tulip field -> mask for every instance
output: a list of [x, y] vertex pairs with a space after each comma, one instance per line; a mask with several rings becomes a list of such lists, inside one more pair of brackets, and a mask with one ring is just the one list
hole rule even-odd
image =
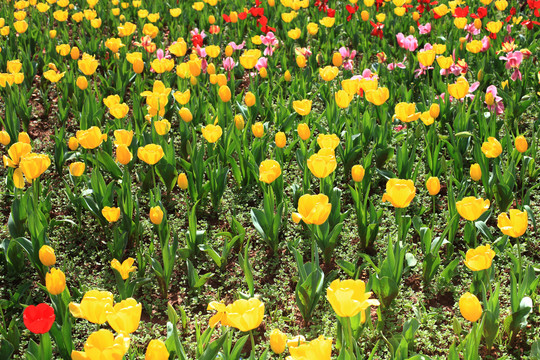
[[540, 41], [540, 0], [1, 0], [0, 5], [0, 150], [3, 160], [0, 175], [0, 359], [136, 360], [220, 360], [501, 359], [540, 359]]

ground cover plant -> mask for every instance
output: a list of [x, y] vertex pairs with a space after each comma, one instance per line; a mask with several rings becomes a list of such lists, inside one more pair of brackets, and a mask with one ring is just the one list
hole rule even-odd
[[540, 281], [539, 194], [540, 0], [467, 0], [249, 0], [5, 0], [0, 3], [0, 149], [3, 157], [0, 223], [0, 359], [115, 359], [318, 359], [538, 359], [540, 355], [538, 290]]

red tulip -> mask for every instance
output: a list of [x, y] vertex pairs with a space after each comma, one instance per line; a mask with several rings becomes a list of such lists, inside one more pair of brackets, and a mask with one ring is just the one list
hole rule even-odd
[[54, 309], [50, 306], [44, 303], [42, 303], [36, 306], [31, 305], [26, 308], [23, 313], [23, 321], [26, 327], [33, 333], [38, 334], [42, 334], [46, 333], [50, 330], [55, 319]]

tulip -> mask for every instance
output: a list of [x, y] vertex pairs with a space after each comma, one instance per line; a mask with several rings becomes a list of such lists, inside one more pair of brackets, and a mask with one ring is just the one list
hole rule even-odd
[[296, 61], [297, 65], [301, 68], [304, 68], [307, 64], [307, 60], [305, 56], [301, 55], [299, 55], [296, 57]]
[[395, 117], [402, 121], [407, 123], [410, 122], [416, 121], [420, 117], [421, 113], [416, 111], [415, 103], [410, 103], [400, 102], [402, 103], [398, 103], [395, 107]]
[[218, 91], [218, 94], [220, 98], [223, 102], [229, 102], [231, 98], [231, 92], [230, 88], [226, 85], [224, 85], [220, 87]]
[[265, 67], [261, 67], [259, 70], [259, 74], [261, 77], [262, 78], [266, 78], [268, 76], [267, 69]]
[[271, 184], [275, 180], [281, 175], [281, 169], [280, 165], [277, 161], [273, 160], [265, 160], [260, 163], [259, 169], [259, 180], [267, 184]]
[[321, 25], [322, 25], [328, 28], [332, 27], [335, 23], [335, 18], [333, 17], [327, 17], [329, 16], [325, 17], [319, 21]]
[[457, 99], [461, 99], [463, 98], [468, 94], [469, 90], [469, 84], [467, 80], [463, 77], [459, 77], [456, 82], [456, 83], [448, 85], [448, 90], [451, 96]]
[[56, 257], [54, 251], [51, 247], [47, 245], [44, 245], [40, 248], [39, 253], [39, 258], [41, 263], [45, 266], [50, 267], [48, 266], [53, 266], [56, 262]]
[[70, 163], [69, 170], [70, 174], [75, 177], [79, 177], [80, 176], [84, 173], [85, 169], [85, 163], [81, 162], [75, 162], [71, 164]]
[[380, 304], [378, 300], [374, 299], [369, 299], [372, 293], [370, 292], [365, 292], [365, 283], [361, 280], [348, 280], [342, 281], [338, 279], [333, 281], [327, 291], [327, 298], [335, 312], [340, 317], [352, 317], [361, 312], [361, 323], [365, 322], [365, 310], [370, 306], [379, 306]]
[[155, 206], [150, 209], [149, 217], [151, 221], [154, 225], [160, 225], [163, 219], [164, 214], [163, 211], [160, 206]]
[[7, 146], [11, 141], [10, 135], [5, 130], [1, 130], [3, 131], [0, 131], [0, 144]]
[[191, 112], [188, 108], [183, 107], [179, 110], [179, 114], [183, 121], [187, 123], [192, 121], [193, 117], [192, 113]]
[[18, 135], [18, 142], [22, 142], [24, 143], [31, 144], [31, 140], [28, 134], [29, 133], [24, 132], [20, 132]]
[[177, 91], [174, 93], [174, 97], [176, 101], [183, 105], [187, 104], [189, 102], [191, 95], [190, 91], [189, 89], [184, 92]]
[[74, 151], [78, 149], [79, 143], [76, 137], [70, 137], [68, 141], [68, 146], [71, 151]]
[[46, 287], [48, 291], [51, 295], [57, 295], [61, 294], [64, 290], [66, 286], [65, 274], [60, 270], [55, 268], [51, 268], [49, 272], [46, 275], [45, 281], [46, 283]]
[[161, 146], [156, 144], [149, 144], [143, 147], [139, 147], [138, 150], [137, 155], [139, 159], [150, 165], [154, 165], [162, 159], [164, 155], [164, 152]]
[[119, 220], [120, 216], [120, 208], [118, 207], [111, 207], [105, 206], [102, 210], [102, 214], [106, 219], [109, 223], [115, 222]]
[[333, 66], [326, 66], [326, 67], [319, 69], [319, 73], [322, 79], [328, 82], [329, 81], [333, 80], [338, 74], [339, 73], [339, 69], [337, 67]]
[[303, 344], [305, 344], [307, 343], [305, 337], [301, 335], [297, 335], [287, 341], [287, 346], [289, 349], [292, 348], [296, 348]]
[[439, 179], [436, 177], [430, 177], [426, 182], [426, 188], [427, 188], [430, 195], [433, 196], [437, 195], [440, 191], [440, 187], [441, 188]]
[[306, 360], [310, 359], [325, 360], [330, 360], [332, 351], [332, 339], [330, 338], [325, 339], [322, 335], [320, 337], [306, 344], [303, 344], [297, 347], [289, 348], [290, 353], [293, 360]]
[[85, 352], [73, 350], [71, 355], [73, 360], [99, 360], [103, 359], [114, 360], [121, 360], [127, 352], [130, 344], [130, 337], [126, 334], [119, 334], [118, 336], [114, 337], [113, 333], [108, 330], [102, 329], [91, 334], [88, 338], [84, 345]]
[[254, 50], [246, 50], [239, 58], [241, 64], [244, 68], [249, 70], [253, 68], [254, 68], [258, 61], [261, 56], [261, 51], [257, 49], [252, 49]]
[[152, 340], [151, 340], [147, 348], [147, 350], [145, 356], [145, 360], [166, 360], [168, 359], [170, 354], [167, 350], [166, 346], [163, 342], [159, 340], [154, 339]]
[[137, 74], [141, 74], [144, 70], [144, 61], [143, 63], [142, 59], [137, 59], [133, 62], [132, 67], [133, 71]]
[[31, 145], [26, 143], [21, 142], [17, 142], [8, 149], [8, 153], [9, 157], [3, 154], [4, 167], [8, 167], [17, 168], [22, 158], [30, 154], [31, 150]]
[[28, 23], [24, 20], [20, 21], [15, 21], [13, 24], [14, 27], [17, 33], [21, 34], [26, 32], [28, 28]]
[[272, 351], [277, 354], [282, 354], [285, 350], [287, 343], [287, 335], [282, 332], [278, 329], [276, 328], [271, 332], [270, 337], [270, 346]]
[[212, 125], [212, 124], [206, 126], [202, 128], [202, 132], [203, 136], [209, 143], [213, 143], [217, 142], [222, 135], [223, 132], [221, 127], [218, 125]]
[[302, 219], [307, 224], [322, 225], [327, 219], [330, 214], [332, 206], [327, 195], [321, 194], [315, 195], [306, 194], [300, 197], [298, 205], [298, 213], [293, 213], [293, 221], [298, 224]]
[[522, 153], [526, 152], [528, 148], [528, 144], [526, 138], [522, 135], [518, 136], [517, 136], [515, 140], [515, 148], [521, 153]]
[[465, 319], [472, 322], [476, 322], [481, 317], [482, 313], [482, 307], [477, 297], [469, 292], [465, 292], [460, 298], [459, 302], [459, 306], [460, 312]]
[[284, 74], [284, 80], [288, 82], [291, 81], [292, 76], [291, 75], [290, 71], [288, 69]]
[[311, 111], [312, 102], [313, 101], [304, 99], [305, 100], [297, 101], [293, 101], [293, 107], [294, 109], [299, 115], [304, 116], [308, 115]]
[[116, 104], [114, 105], [109, 109], [112, 116], [117, 119], [121, 119], [125, 117], [129, 111], [129, 107], [127, 104], [123, 103], [121, 104]]
[[354, 182], [361, 182], [363, 179], [365, 174], [365, 170], [363, 166], [361, 165], [354, 165], [351, 170], [351, 174]]
[[277, 147], [280, 148], [284, 148], [286, 145], [286, 136], [284, 132], [277, 132], [275, 136], [275, 142]]
[[245, 125], [244, 120], [241, 114], [236, 114], [234, 118], [235, 126], [239, 131], [243, 130]]
[[489, 208], [490, 204], [489, 200], [485, 200], [481, 198], [477, 198], [470, 196], [471, 197], [466, 197], [456, 203], [456, 207], [458, 212], [461, 216], [467, 220], [471, 221], [475, 221]]
[[133, 157], [127, 145], [122, 144], [117, 146], [116, 153], [116, 160], [123, 165], [126, 165], [130, 163]]
[[157, 133], [162, 136], [166, 134], [170, 131], [171, 127], [171, 125], [169, 121], [165, 119], [157, 121], [154, 121], [154, 127]]
[[489, 244], [480, 246], [474, 249], [469, 249], [466, 254], [466, 258], [464, 262], [467, 267], [473, 271], [479, 271], [488, 269], [491, 267], [492, 261], [496, 253], [491, 249]]
[[305, 123], [300, 123], [297, 128], [298, 135], [299, 135], [301, 139], [305, 141], [306, 140], [310, 137], [310, 131], [309, 126]]
[[80, 55], [80, 51], [78, 47], [72, 47], [71, 51], [70, 52], [70, 57], [74, 60], [78, 59]]
[[24, 156], [21, 160], [19, 166], [22, 171], [28, 182], [32, 182], [33, 180], [38, 178], [47, 170], [51, 163], [49, 156], [44, 154], [32, 154], [32, 153]]
[[132, 298], [128, 298], [115, 305], [112, 310], [107, 316], [107, 321], [112, 328], [118, 333], [123, 334], [130, 334], [136, 331], [139, 325], [142, 309], [142, 305]]
[[497, 225], [503, 234], [516, 238], [522, 236], [526, 232], [528, 225], [528, 216], [526, 211], [520, 211], [516, 209], [509, 209], [510, 216], [508, 217], [507, 213], [501, 213], [498, 217], [498, 223]]
[[332, 64], [337, 67], [341, 66], [343, 63], [343, 58], [340, 52], [335, 52], [332, 57]]
[[481, 178], [482, 174], [480, 165], [477, 163], [473, 164], [472, 164], [470, 168], [470, 174], [471, 178], [475, 181], [479, 181]]
[[337, 162], [335, 156], [334, 150], [330, 148], [322, 148], [319, 152], [311, 156], [307, 161], [308, 167], [314, 176], [318, 178], [325, 178], [334, 172], [337, 166]]
[[427, 50], [423, 51], [420, 51], [417, 55], [418, 60], [420, 64], [421, 64], [425, 67], [428, 67], [432, 65], [435, 59], [436, 54], [434, 50]]
[[255, 95], [251, 92], [247, 92], [245, 96], [245, 102], [246, 106], [250, 107], [256, 104], [256, 99]]
[[416, 193], [416, 189], [412, 180], [405, 180], [393, 178], [387, 181], [386, 187], [386, 191], [382, 198], [382, 202], [389, 201], [394, 207], [399, 208], [403, 208], [408, 207], [410, 203], [414, 198]]
[[85, 76], [79, 76], [76, 81], [76, 84], [79, 89], [84, 91], [85, 90], [86, 90], [88, 86], [88, 82]]
[[440, 112], [440, 108], [439, 104], [432, 104], [430, 107], [429, 112], [430, 116], [434, 119], [435, 119], [439, 116]]
[[80, 304], [78, 304], [71, 302], [69, 305], [69, 309], [72, 315], [77, 318], [83, 318], [95, 324], [104, 324], [107, 320], [107, 315], [113, 311], [113, 297], [112, 293], [106, 291], [90, 290], [84, 294], [83, 298]]
[[243, 299], [237, 300], [232, 304], [231, 304], [226, 307], [227, 319], [228, 324], [233, 327], [245, 332], [255, 329], [261, 324], [264, 316], [265, 306], [258, 298], [252, 298], [248, 300]]
[[107, 140], [107, 135], [101, 133], [101, 131], [98, 127], [94, 126], [87, 130], [80, 130], [76, 132], [76, 137], [79, 143], [83, 148], [88, 149], [94, 149], [101, 145], [103, 141]]
[[500, 143], [497, 139], [493, 137], [489, 137], [487, 142], [482, 143], [482, 151], [486, 157], [491, 158], [495, 158], [499, 156], [502, 152], [502, 147]]
[[135, 260], [134, 258], [129, 257], [121, 263], [116, 259], [111, 260], [111, 267], [118, 272], [121, 276], [123, 280], [127, 280], [129, 278], [129, 274], [134, 271], [136, 270], [136, 268], [133, 264]]
[[187, 177], [185, 173], [180, 173], [178, 176], [177, 183], [178, 181], [178, 186], [183, 190], [187, 189], [188, 187], [188, 181]]
[[264, 126], [262, 122], [257, 122], [253, 125], [252, 126], [252, 131], [255, 137], [260, 138], [264, 135]]
[[379, 106], [385, 103], [389, 98], [389, 92], [388, 88], [384, 87], [382, 88], [378, 88], [375, 90], [369, 90], [365, 92], [366, 100], [377, 106]]
[[335, 93], [335, 99], [336, 103], [340, 108], [344, 109], [348, 107], [353, 98], [353, 95], [349, 95], [346, 91], [342, 90], [339, 90], [339, 91]]
[[79, 69], [83, 72], [84, 75], [88, 76], [92, 76], [95, 72], [99, 64], [99, 63], [94, 57], [89, 55], [90, 54], [83, 53], [82, 59], [78, 61], [78, 65]]
[[313, 36], [317, 34], [319, 29], [319, 28], [318, 24], [314, 23], [308, 23], [307, 28], [308, 33]]
[[46, 303], [42, 303], [36, 306], [30, 305], [25, 308], [23, 312], [23, 320], [24, 324], [29, 331], [35, 334], [44, 334], [48, 332], [51, 328], [55, 320], [55, 316], [54, 309]]

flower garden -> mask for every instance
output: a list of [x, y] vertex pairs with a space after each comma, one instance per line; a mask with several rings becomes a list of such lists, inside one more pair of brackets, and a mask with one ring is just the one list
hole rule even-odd
[[0, 2], [0, 149], [3, 157], [0, 220], [0, 360], [247, 359], [327, 360], [380, 359], [540, 359], [540, 243], [536, 220], [540, 214], [539, 178], [540, 96], [540, 0], [27, 0]]

